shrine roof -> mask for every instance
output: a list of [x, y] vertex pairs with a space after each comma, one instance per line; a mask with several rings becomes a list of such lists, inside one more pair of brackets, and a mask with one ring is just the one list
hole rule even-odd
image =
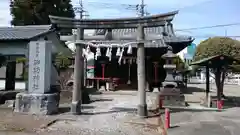
[[236, 63], [240, 63], [240, 62], [232, 57], [224, 55], [213, 55], [215, 56], [206, 57], [208, 58], [201, 59], [197, 61], [192, 62], [190, 65], [208, 66], [211, 68], [212, 67], [219, 67], [219, 65], [230, 65], [234, 63], [234, 62]]
[[52, 32], [51, 27], [51, 25], [29, 25], [27, 26], [22, 26], [6, 27], [0, 27], [0, 40], [4, 41], [15, 40], [29, 40], [35, 37], [37, 37], [46, 34], [50, 32]]
[[[175, 35], [173, 28], [170, 24], [169, 26], [167, 26], [166, 30], [164, 30], [164, 26], [154, 27], [144, 28], [145, 38], [147, 40], [159, 39], [163, 39], [166, 43], [177, 42], [189, 42], [193, 41], [193, 38], [190, 36], [183, 36]], [[124, 38], [135, 39], [137, 38], [137, 29], [135, 28], [129, 28], [127, 29], [113, 29], [112, 32], [112, 38], [116, 40], [118, 39], [119, 40], [124, 37]], [[94, 36], [108, 35], [107, 34], [107, 30], [99, 29], [97, 31], [96, 29]]]

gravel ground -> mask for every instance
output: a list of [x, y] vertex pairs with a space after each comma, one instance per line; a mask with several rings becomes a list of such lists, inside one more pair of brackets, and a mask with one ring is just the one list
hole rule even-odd
[[[136, 116], [136, 108], [138, 103], [138, 99], [136, 95], [117, 95], [103, 94], [101, 95], [94, 95], [90, 98], [96, 101], [88, 105], [83, 105], [82, 115], [76, 116], [66, 113], [59, 115], [58, 118], [64, 119], [55, 123], [44, 130], [41, 134], [46, 133], [53, 134], [60, 134], [65, 135], [63, 134], [74, 135], [78, 134], [85, 135], [143, 135], [152, 135], [157, 134], [157, 128], [153, 128], [145, 126], [141, 124], [131, 124], [127, 122], [131, 121], [135, 122], [138, 121], [145, 122], [141, 119]], [[155, 96], [147, 96], [147, 103], [150, 107], [155, 101]]]

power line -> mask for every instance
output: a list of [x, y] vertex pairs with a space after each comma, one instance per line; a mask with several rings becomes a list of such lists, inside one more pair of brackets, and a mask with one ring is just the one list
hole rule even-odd
[[222, 27], [235, 26], [240, 25], [240, 21], [239, 23], [224, 24], [216, 25], [209, 26], [197, 27], [189, 28], [181, 29], [177, 29], [174, 31], [184, 31], [195, 30], [206, 29], [215, 28]]
[[197, 6], [208, 3], [215, 1], [216, 0], [208, 0], [206, 1], [205, 1], [191, 5], [178, 8], [178, 10], [182, 10], [191, 8]]
[[[142, 4], [121, 4], [111, 3], [95, 2], [86, 2], [85, 6], [86, 5], [88, 5], [92, 7], [108, 8], [112, 8], [117, 9], [115, 8], [128, 10], [132, 11], [136, 11], [138, 16], [141, 14], [141, 9], [143, 5], [145, 9], [146, 5]], [[145, 10], [143, 11], [144, 15], [150, 15], [150, 13], [149, 13]], [[75, 6], [75, 4], [72, 5]]]

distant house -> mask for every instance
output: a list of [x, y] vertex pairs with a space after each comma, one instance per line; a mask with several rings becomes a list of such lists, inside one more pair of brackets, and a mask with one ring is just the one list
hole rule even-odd
[[[28, 55], [28, 46], [30, 41], [36, 41], [47, 40], [52, 42], [53, 46], [53, 52], [57, 53], [58, 52], [62, 52], [62, 53], [67, 55], [71, 55], [72, 53], [65, 44], [64, 42], [60, 41], [60, 39], [54, 28], [51, 27], [51, 25], [28, 25], [30, 26], [26, 26], [4, 27], [0, 27], [0, 53], [1, 57], [5, 57], [7, 61], [5, 65], [0, 68], [0, 79], [5, 80], [6, 78], [10, 79], [9, 83], [11, 84], [12, 79], [22, 79], [23, 68], [25, 68], [22, 63], [16, 63], [16, 59], [19, 57], [27, 57]], [[5, 87], [8, 83], [6, 80], [5, 85]], [[7, 67], [11, 67], [8, 71]], [[15, 71], [15, 77], [13, 77]], [[12, 84], [12, 88], [14, 84]], [[7, 89], [9, 88], [4, 88]]]

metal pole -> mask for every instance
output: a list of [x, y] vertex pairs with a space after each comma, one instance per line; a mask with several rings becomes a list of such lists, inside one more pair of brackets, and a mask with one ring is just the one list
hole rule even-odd
[[141, 16], [144, 16], [144, 9], [145, 5], [144, 4], [144, 0], [141, 0], [141, 4], [140, 11]]

